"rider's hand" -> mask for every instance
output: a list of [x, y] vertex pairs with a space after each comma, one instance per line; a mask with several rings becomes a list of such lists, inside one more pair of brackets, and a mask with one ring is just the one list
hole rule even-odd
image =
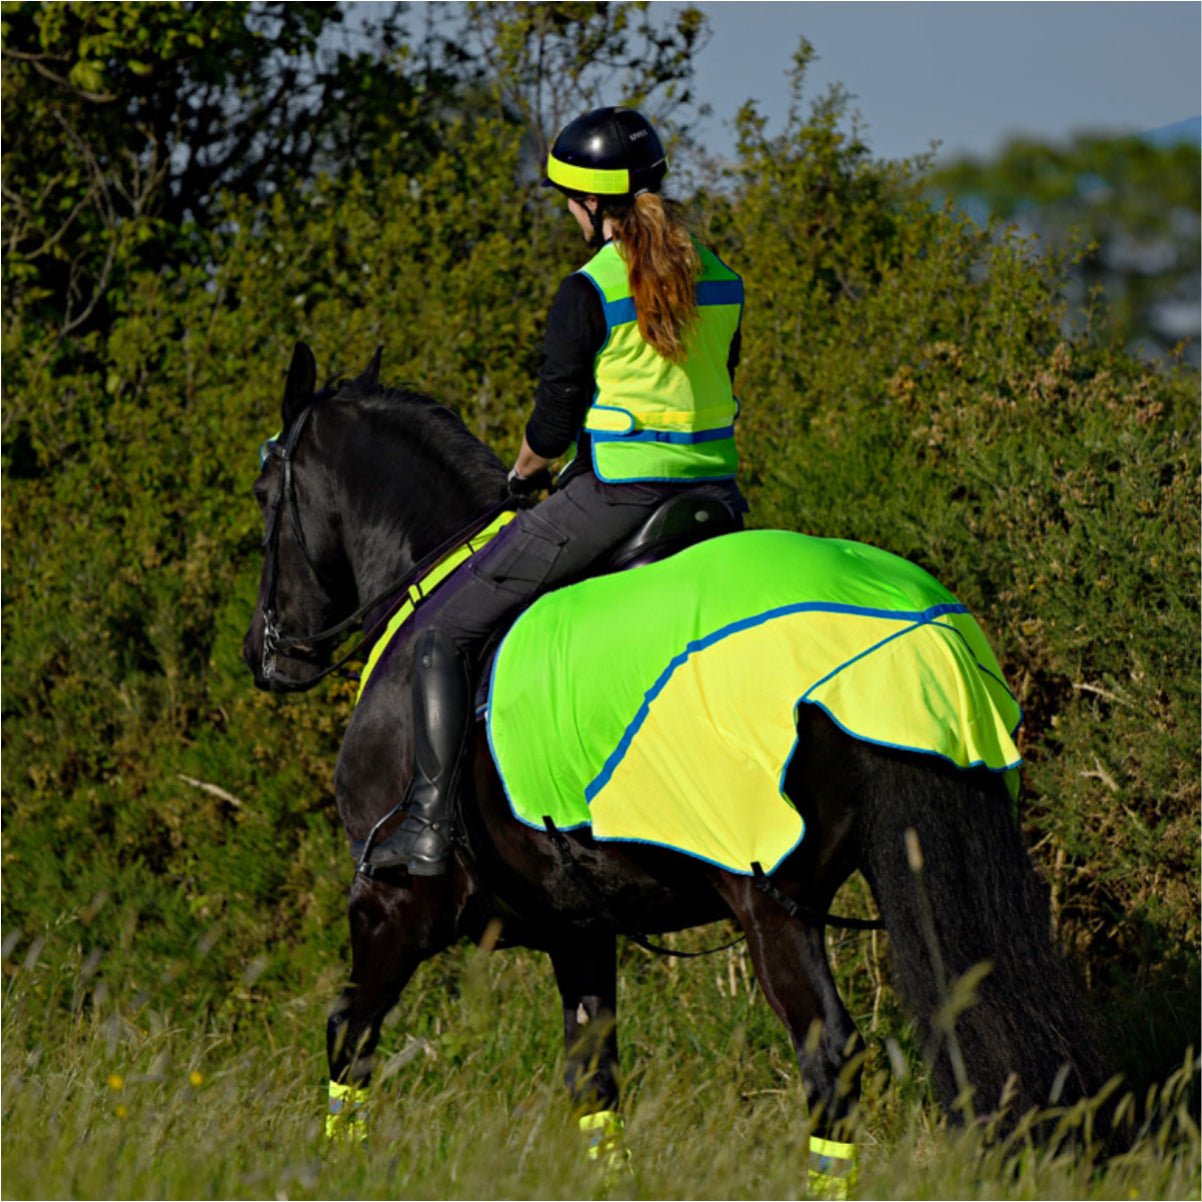
[[527, 477], [520, 475], [515, 467], [509, 473], [507, 478], [508, 490], [511, 499], [521, 501], [529, 500], [537, 492], [551, 489], [553, 482], [553, 478], [549, 469], [544, 467]]

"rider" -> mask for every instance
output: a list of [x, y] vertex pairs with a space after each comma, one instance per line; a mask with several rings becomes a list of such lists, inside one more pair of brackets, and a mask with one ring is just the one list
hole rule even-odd
[[415, 773], [402, 826], [370, 852], [371, 868], [405, 864], [413, 874], [432, 876], [445, 872], [450, 853], [452, 803], [468, 725], [476, 661], [491, 633], [545, 590], [582, 576], [607, 551], [636, 530], [665, 499], [683, 492], [722, 499], [740, 516], [747, 508], [734, 481], [735, 467], [733, 374], [738, 361], [743, 290], [740, 278], [691, 237], [675, 206], [659, 195], [668, 164], [659, 136], [639, 112], [623, 108], [599, 108], [569, 123], [558, 136], [549, 155], [545, 183], [562, 191], [595, 256], [562, 282], [549, 314], [535, 404], [509, 483], [511, 493], [527, 497], [550, 483], [549, 467], [575, 443], [573, 458], [558, 476], [558, 490], [535, 507], [521, 510], [493, 540], [459, 569], [418, 609], [414, 677]]

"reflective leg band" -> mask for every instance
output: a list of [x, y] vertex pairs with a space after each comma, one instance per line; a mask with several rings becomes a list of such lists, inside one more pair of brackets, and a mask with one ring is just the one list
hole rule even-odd
[[857, 1173], [856, 1145], [810, 1136], [808, 1175], [811, 1195], [837, 1199], [846, 1199], [850, 1188], [855, 1184]]
[[586, 1155], [589, 1160], [609, 1159], [620, 1154], [618, 1146], [624, 1129], [624, 1120], [619, 1113], [610, 1109], [583, 1116], [579, 1120], [579, 1128], [588, 1138], [588, 1145]]
[[325, 1125], [326, 1138], [346, 1138], [361, 1141], [366, 1139], [366, 1107], [369, 1095], [368, 1088], [330, 1081], [328, 1107]]

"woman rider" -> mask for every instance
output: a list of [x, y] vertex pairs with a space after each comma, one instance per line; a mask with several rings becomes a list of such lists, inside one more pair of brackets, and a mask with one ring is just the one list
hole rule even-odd
[[558, 490], [535, 507], [523, 510], [416, 611], [422, 627], [415, 644], [414, 705], [416, 764], [403, 824], [368, 855], [369, 870], [405, 864], [411, 873], [432, 876], [445, 872], [451, 851], [452, 803], [469, 718], [476, 661], [490, 634], [544, 591], [587, 574], [592, 564], [641, 525], [663, 501], [682, 492], [721, 498], [739, 515], [747, 510], [735, 483], [733, 372], [738, 360], [743, 292], [740, 278], [691, 237], [678, 213], [658, 194], [668, 166], [662, 143], [647, 120], [635, 110], [603, 107], [575, 120], [560, 133], [550, 153], [545, 183], [560, 189], [595, 255], [581, 270], [564, 279], [550, 311], [534, 409], [509, 481], [512, 494], [527, 496], [549, 483], [549, 466], [575, 443], [574, 456], [558, 477]]

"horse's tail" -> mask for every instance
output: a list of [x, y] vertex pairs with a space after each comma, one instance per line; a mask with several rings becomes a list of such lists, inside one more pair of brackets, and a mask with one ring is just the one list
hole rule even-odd
[[[1006, 1101], [1013, 1117], [1053, 1102], [1066, 1103], [1097, 1092], [1107, 1077], [1083, 1002], [1053, 941], [1045, 887], [1036, 875], [1012, 816], [1009, 795], [1001, 776], [983, 771], [961, 771], [934, 760], [862, 747], [860, 780], [863, 822], [860, 829], [861, 865], [880, 908], [892, 945], [900, 992], [916, 1013], [941, 1100], [950, 1108], [966, 1084], [973, 1086], [972, 1107], [976, 1115], [989, 1114]], [[987, 974], [974, 984], [973, 970]]]

